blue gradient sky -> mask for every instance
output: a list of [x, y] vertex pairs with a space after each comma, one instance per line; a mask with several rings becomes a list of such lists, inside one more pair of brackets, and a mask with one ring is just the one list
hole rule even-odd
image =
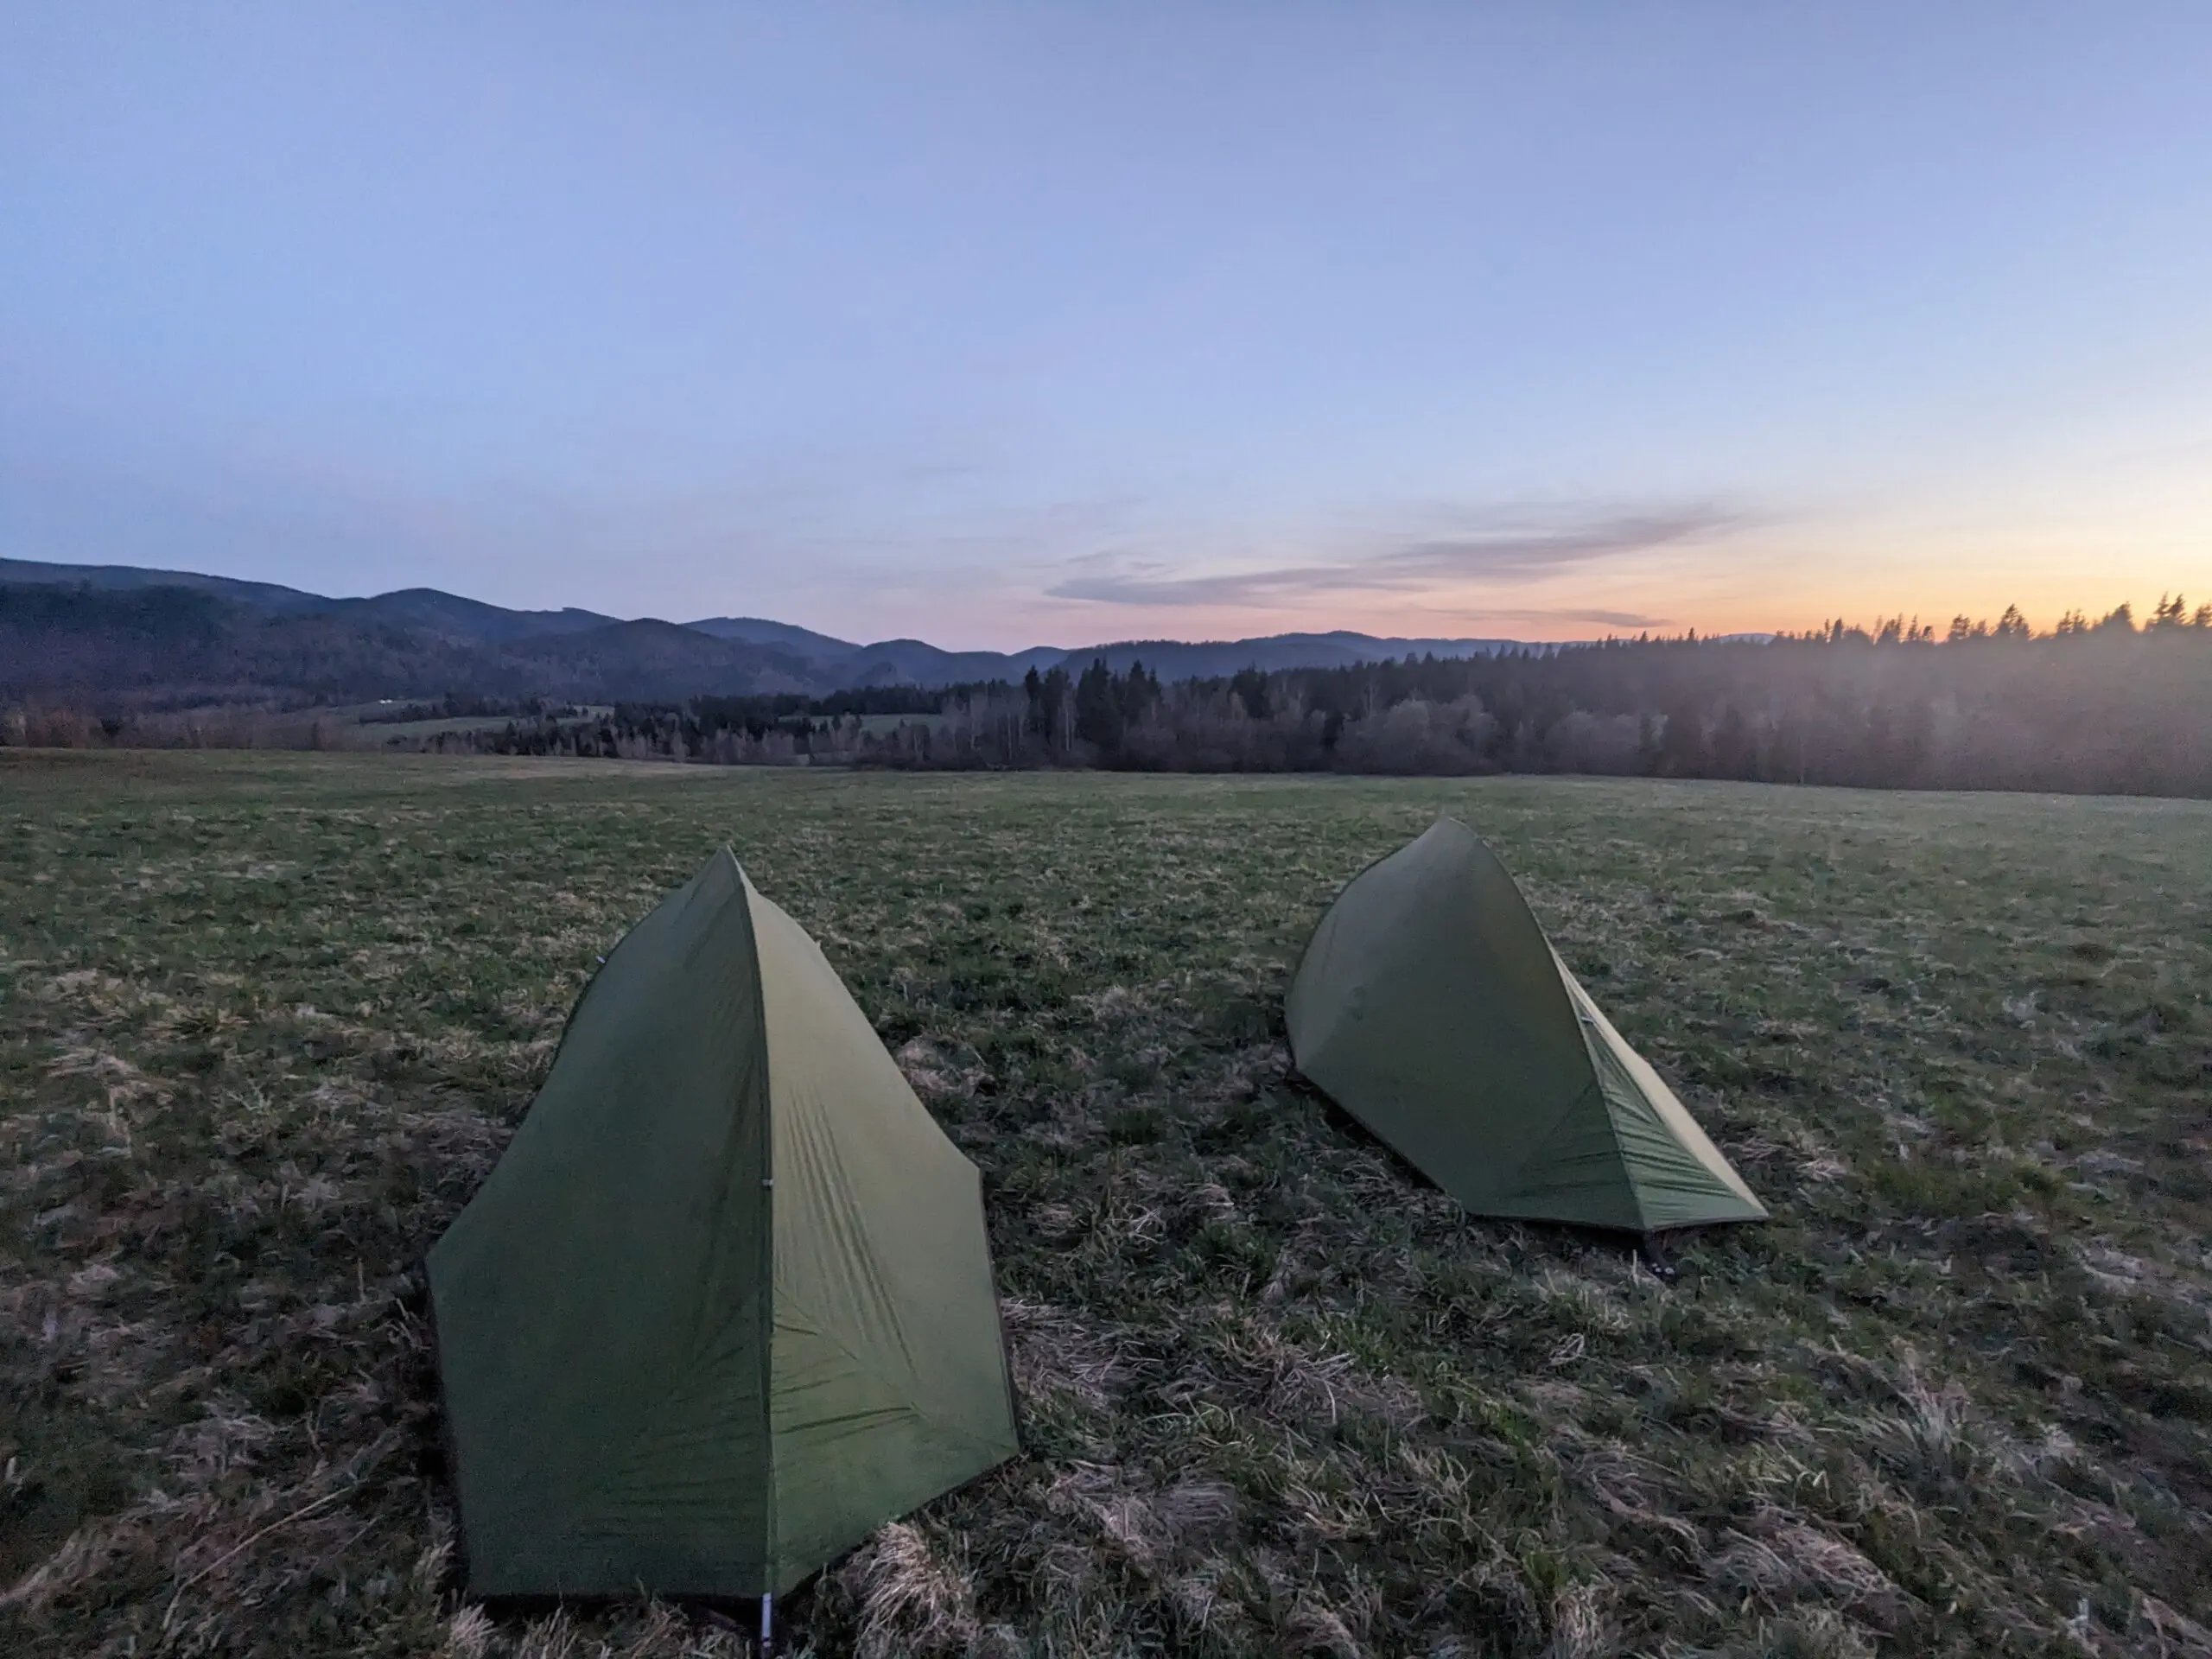
[[1567, 639], [1618, 629], [1796, 627], [1832, 614], [2145, 605], [2168, 587], [2212, 598], [2212, 5], [1072, 6], [67, 6], [0, 4], [0, 554], [181, 566], [351, 594], [426, 582], [504, 603], [672, 616], [768, 614], [855, 638], [915, 633], [960, 647], [1329, 627]]

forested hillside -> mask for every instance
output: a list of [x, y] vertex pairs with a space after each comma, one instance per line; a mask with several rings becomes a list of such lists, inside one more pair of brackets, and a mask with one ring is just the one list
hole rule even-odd
[[[247, 596], [210, 584], [0, 582], [0, 744], [327, 744], [623, 756], [735, 764], [810, 762], [940, 768], [1083, 767], [1185, 772], [1577, 772], [1879, 786], [2212, 795], [2212, 607], [2163, 596], [2143, 623], [2125, 605], [2094, 622], [2075, 613], [2040, 635], [2013, 609], [1992, 622], [1957, 617], [1942, 634], [1912, 619], [1776, 636], [1621, 639], [1547, 647], [1487, 641], [1385, 641], [1358, 634], [1289, 635], [1198, 646], [1115, 645], [1068, 656], [948, 652], [916, 640], [861, 647], [741, 618], [700, 625], [612, 620], [587, 612], [512, 612], [429, 590], [340, 601], [275, 589]], [[390, 732], [322, 715], [367, 702], [396, 702], [419, 721], [467, 714], [476, 728]], [[1192, 675], [1190, 665], [1242, 662], [1235, 671]], [[1386, 648], [1409, 643], [1440, 648], [1395, 656]]]
[[[429, 593], [285, 610], [240, 602], [227, 594], [169, 585], [110, 589], [55, 584], [0, 583], [0, 698], [93, 707], [96, 713], [264, 701], [296, 704], [471, 694], [524, 698], [689, 697], [707, 690], [755, 693], [819, 686], [809, 664], [774, 647], [718, 639], [678, 625], [654, 620], [616, 621], [576, 613], [551, 613], [543, 632], [521, 634], [454, 613], [452, 596]], [[531, 615], [477, 607], [495, 619]]]
[[624, 705], [606, 721], [524, 722], [466, 741], [500, 750], [640, 755], [735, 763], [804, 760], [914, 766], [1099, 766], [1140, 770], [1440, 773], [1560, 771], [1878, 786], [2212, 795], [2212, 609], [2164, 598], [2143, 627], [2125, 607], [2094, 624], [2075, 615], [2038, 637], [2012, 611], [1993, 625], [1960, 617], [1943, 637], [1905, 620], [1761, 640], [1639, 639], [1451, 660], [1432, 658], [1166, 683], [1140, 663], [1117, 672], [1101, 658], [1079, 675], [1031, 673], [1025, 683], [965, 685], [932, 700], [909, 691]]
[[715, 617], [678, 624], [651, 618], [625, 620], [583, 609], [515, 610], [427, 588], [340, 599], [262, 582], [127, 566], [74, 565], [0, 558], [0, 708], [109, 721], [135, 714], [252, 705], [277, 709], [384, 700], [504, 697], [513, 702], [685, 699], [897, 686], [940, 687], [1085, 664], [1096, 652], [1118, 668], [1140, 658], [1182, 678], [1260, 668], [1343, 666], [1410, 653], [1459, 658], [1510, 647], [1514, 642], [1484, 639], [1393, 639], [1347, 632], [1200, 642], [1120, 642], [1076, 650], [1042, 645], [1013, 652], [948, 650], [914, 638], [860, 644], [762, 618]]

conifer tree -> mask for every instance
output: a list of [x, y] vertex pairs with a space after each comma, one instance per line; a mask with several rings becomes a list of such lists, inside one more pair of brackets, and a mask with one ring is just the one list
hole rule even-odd
[[1075, 689], [1075, 733], [1077, 737], [1097, 747], [1103, 753], [1111, 756], [1118, 752], [1123, 722], [1115, 692], [1115, 677], [1103, 657], [1096, 658], [1081, 676]]

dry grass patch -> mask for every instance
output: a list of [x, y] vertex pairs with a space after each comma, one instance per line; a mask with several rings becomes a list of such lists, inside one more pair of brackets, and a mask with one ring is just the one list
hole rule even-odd
[[[1021, 1459], [888, 1529], [789, 1603], [792, 1652], [990, 1655], [1859, 1656], [2212, 1652], [2211, 1137], [2212, 812], [2195, 804], [1897, 797], [1632, 783], [880, 778], [279, 756], [111, 756], [55, 770], [0, 756], [0, 1649], [32, 1655], [671, 1656], [744, 1651], [727, 1618], [652, 1604], [510, 1616], [460, 1596], [417, 1264], [506, 1144], [596, 955], [722, 840], [824, 945], [927, 1105], [982, 1167], [1025, 1433]], [[1522, 875], [1567, 958], [1774, 1207], [1772, 1224], [1687, 1241], [1665, 1284], [1612, 1242], [1471, 1220], [1287, 1077], [1276, 1011], [1297, 950], [1336, 886], [1444, 806], [1469, 817]]]

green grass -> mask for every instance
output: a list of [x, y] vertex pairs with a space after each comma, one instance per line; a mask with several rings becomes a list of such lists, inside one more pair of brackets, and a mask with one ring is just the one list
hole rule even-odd
[[[2206, 1653], [2212, 1650], [2212, 806], [2183, 803], [1905, 796], [1638, 782], [917, 777], [331, 756], [0, 754], [0, 1647], [10, 1654], [735, 1654], [741, 1639], [696, 1612], [645, 1606], [489, 1618], [458, 1599], [417, 1266], [524, 1109], [593, 959], [721, 840], [823, 944], [940, 1121], [981, 1166], [1021, 1397], [1026, 1456], [881, 1535], [789, 1605], [792, 1649], [822, 1654]], [[1469, 1220], [1286, 1077], [1278, 1007], [1298, 947], [1334, 889], [1444, 807], [1469, 817], [1514, 867], [1566, 957], [1775, 1210], [1773, 1224], [1692, 1240], [1662, 1285], [1613, 1242]]]

